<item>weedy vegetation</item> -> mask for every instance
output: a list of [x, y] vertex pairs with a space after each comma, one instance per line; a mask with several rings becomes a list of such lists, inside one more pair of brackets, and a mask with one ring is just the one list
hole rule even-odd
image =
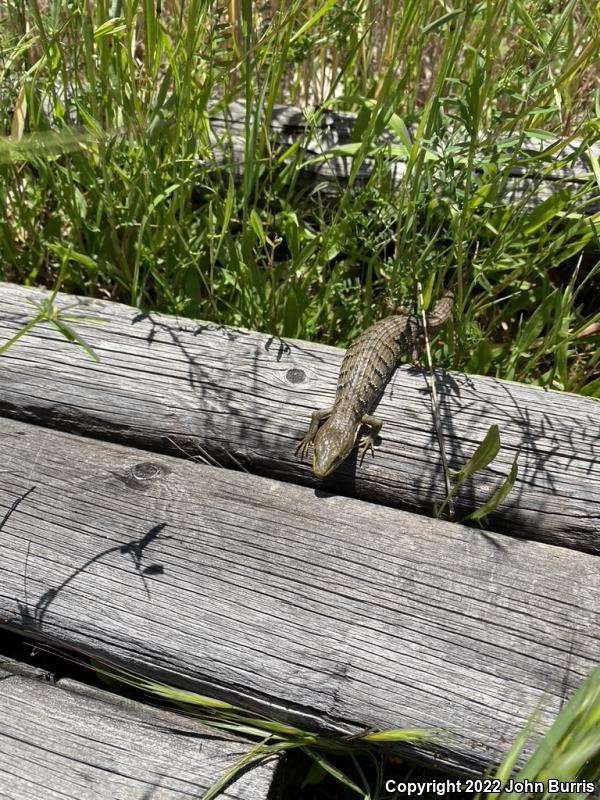
[[[590, 2], [466, 2], [452, 9], [432, 0], [396, 0], [382, 5], [371, 0], [213, 3], [41, 1], [0, 3], [0, 127], [0, 255], [3, 279], [52, 287], [276, 334], [344, 345], [395, 304], [416, 308], [416, 284], [421, 281], [427, 306], [446, 284], [458, 287], [454, 323], [432, 346], [435, 364], [597, 396], [600, 392], [598, 217], [585, 201], [599, 189], [600, 165], [592, 158], [591, 170], [535, 208], [529, 202], [544, 174], [572, 162], [559, 143], [577, 141], [582, 152], [597, 140], [600, 99], [596, 73], [600, 23], [597, 8]], [[263, 120], [278, 101], [304, 106], [309, 129], [327, 108], [356, 113], [349, 181], [341, 181], [335, 199], [302, 184], [302, 148], [283, 154], [271, 147]], [[244, 164], [212, 163], [207, 119], [235, 99], [246, 100]], [[506, 176], [515, 167], [530, 176], [516, 202], [506, 202]], [[401, 152], [407, 168], [399, 187], [389, 181], [389, 161]], [[390, 128], [400, 141], [393, 151], [378, 144], [378, 136]], [[358, 168], [367, 156], [375, 160], [370, 179], [357, 181]], [[524, 136], [539, 142], [541, 153], [519, 153]]]
[[[289, 788], [290, 798], [322, 800], [351, 800], [388, 800], [390, 794], [384, 786], [391, 775], [396, 782], [457, 780], [439, 773], [422, 773], [408, 762], [394, 756], [396, 746], [444, 739], [445, 731], [421, 729], [404, 729], [368, 732], [350, 739], [333, 739], [255, 715], [251, 716], [234, 706], [146, 679], [96, 662], [95, 667], [99, 675], [115, 688], [131, 687], [153, 701], [167, 702], [200, 719], [206, 724], [255, 739], [257, 746], [248, 753], [204, 796], [203, 800], [215, 799], [238, 772], [248, 766], [294, 751], [304, 755], [309, 768], [294, 788]], [[581, 685], [542, 737], [536, 732], [537, 714], [533, 715], [500, 764], [489, 772], [488, 778], [506, 787], [511, 779], [516, 785], [537, 782], [547, 786], [550, 778], [563, 784], [594, 782], [600, 780], [600, 666]], [[502, 790], [497, 792], [466, 793], [477, 800], [529, 800], [531, 792]], [[546, 791], [534, 795], [540, 800], [586, 800], [590, 792]], [[433, 790], [420, 795], [426, 798], [440, 796]]]

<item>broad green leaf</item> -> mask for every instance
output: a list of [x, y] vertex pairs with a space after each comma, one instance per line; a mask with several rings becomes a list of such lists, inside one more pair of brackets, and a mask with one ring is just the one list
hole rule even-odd
[[518, 358], [527, 353], [532, 344], [540, 335], [547, 321], [551, 319], [552, 311], [555, 306], [555, 301], [558, 296], [558, 290], [555, 290], [544, 299], [541, 304], [537, 306], [525, 324], [521, 328], [513, 343], [510, 363], [515, 363]]
[[276, 164], [279, 165], [283, 164], [284, 162], [292, 157], [300, 147], [302, 140], [299, 138], [294, 142], [282, 153], [276, 158]]
[[549, 143], [553, 144], [559, 142], [563, 145], [562, 140], [558, 139], [556, 135], [547, 131], [540, 129], [526, 129], [523, 134], [528, 138], [545, 143]]
[[[290, 287], [285, 301], [283, 317], [283, 335], [295, 338], [299, 335], [300, 331], [298, 326], [302, 319], [302, 312], [305, 308], [300, 308], [299, 297], [302, 297], [301, 293], [297, 291], [295, 287]], [[302, 305], [306, 306], [306, 301]]]
[[[409, 151], [404, 144], [393, 144], [388, 146], [387, 150], [388, 154], [396, 158], [400, 158], [407, 159], [409, 156]], [[429, 157], [428, 151], [425, 151], [424, 161], [436, 160]]]
[[[600, 158], [594, 154], [591, 148], [588, 152], [588, 157], [592, 167], [596, 181], [600, 188]], [[599, 96], [600, 98], [600, 91]]]
[[313, 761], [301, 784], [302, 788], [309, 786], [313, 786], [321, 783], [327, 774], [321, 765], [314, 761]]
[[266, 242], [266, 238], [263, 226], [260, 217], [255, 208], [252, 208], [249, 217], [250, 225], [252, 229], [256, 235], [261, 245], [264, 247]]
[[481, 338], [478, 343], [476, 348], [473, 352], [471, 358], [471, 363], [474, 367], [473, 371], [483, 375], [488, 374], [488, 371], [493, 360], [493, 354], [491, 346], [486, 338]]
[[495, 185], [492, 183], [483, 183], [474, 191], [469, 199], [469, 204], [471, 208], [476, 208], [482, 205], [496, 189]]
[[[298, 164], [297, 169], [302, 169], [307, 166], [329, 160], [336, 157], [354, 157], [364, 147], [363, 143], [358, 142], [354, 142], [332, 148], [319, 155]], [[406, 158], [408, 153], [404, 145], [397, 144], [395, 145], [377, 145], [367, 151], [365, 155], [373, 157], [382, 152], [385, 154], [395, 157]], [[432, 162], [440, 160], [440, 156], [432, 151], [422, 148], [424, 162]]]
[[586, 384], [579, 390], [580, 394], [591, 397], [596, 397], [600, 398], [600, 378], [597, 378]]
[[412, 147], [412, 141], [410, 133], [403, 119], [395, 113], [392, 113], [388, 121], [389, 127], [398, 138], [400, 142], [409, 152]]
[[96, 139], [92, 137], [87, 133], [71, 131], [43, 131], [45, 132], [24, 135], [19, 141], [8, 137], [0, 137], [0, 164], [6, 163], [26, 161], [38, 158], [48, 159], [54, 156], [82, 149], [86, 144], [95, 143]]
[[352, 139], [354, 143], [361, 142], [371, 120], [372, 115], [373, 103], [366, 102], [358, 113], [354, 122], [352, 129]]
[[455, 479], [457, 483], [462, 483], [465, 479], [482, 470], [497, 456], [500, 448], [499, 426], [495, 424], [490, 427], [483, 440], [477, 448], [475, 452], [462, 469], [455, 473]]
[[567, 189], [561, 189], [554, 193], [528, 214], [524, 221], [524, 231], [526, 235], [530, 235], [547, 223], [561, 212], [563, 208], [571, 198], [571, 192]]

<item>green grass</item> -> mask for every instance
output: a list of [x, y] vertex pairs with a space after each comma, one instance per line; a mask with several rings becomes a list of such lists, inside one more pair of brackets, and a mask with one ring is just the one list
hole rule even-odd
[[[154, 3], [128, 0], [99, 2], [0, 2], [0, 133], [13, 137], [0, 140], [0, 256], [1, 278], [119, 300], [139, 306], [344, 346], [369, 323], [399, 303], [415, 308], [417, 280], [423, 284], [427, 303], [440, 294], [443, 284], [458, 287], [454, 326], [433, 344], [435, 363], [466, 371], [537, 383], [549, 387], [600, 396], [598, 219], [586, 218], [565, 191], [537, 211], [501, 203], [503, 180], [515, 158], [491, 147], [498, 138], [551, 133], [589, 143], [598, 139], [599, 92], [594, 98], [594, 66], [600, 44], [598, 14], [591, 2], [467, 2], [448, 12], [434, 0], [394, 0], [385, 6], [364, 0], [274, 3], [260, 8], [246, 0], [224, 4], [163, 2], [159, 17]], [[277, 102], [313, 103], [357, 113], [357, 146], [350, 183], [333, 203], [300, 190], [297, 166], [300, 153], [286, 165], [270, 147], [256, 111]], [[201, 162], [209, 153], [207, 114], [238, 97], [248, 101], [244, 179], [236, 182], [232, 164], [209, 170]], [[372, 142], [389, 125], [402, 137], [409, 161], [402, 185], [392, 190], [386, 177], [388, 154]], [[433, 142], [459, 123], [466, 133], [439, 157], [431, 158]], [[373, 155], [376, 167], [366, 186], [352, 178], [366, 156]], [[525, 168], [544, 173], [552, 160], [523, 158]], [[593, 174], [579, 194], [598, 187]]]
[[[350, 740], [323, 736], [258, 716], [251, 716], [234, 706], [108, 667], [96, 664], [99, 675], [118, 691], [129, 686], [154, 701], [158, 700], [174, 705], [185, 713], [197, 716], [206, 724], [257, 740], [256, 744], [202, 800], [212, 800], [240, 769], [297, 750], [306, 757], [303, 785], [295, 787], [298, 798], [338, 798], [342, 800], [388, 800], [395, 795], [386, 790], [386, 782], [391, 779], [397, 784], [414, 782], [430, 783], [430, 789], [418, 795], [429, 799], [438, 796], [434, 781], [439, 787], [447, 780], [457, 782], [456, 776], [420, 770], [404, 760], [394, 759], [395, 746], [445, 739], [444, 731], [402, 729], [368, 733]], [[528, 800], [532, 795], [529, 786], [544, 787], [533, 795], [540, 800], [584, 800], [591, 792], [590, 786], [600, 781], [600, 666], [590, 674], [563, 708], [544, 735], [533, 738], [532, 730], [537, 714], [532, 715], [530, 722], [506, 753], [500, 764], [491, 768], [483, 780], [483, 788], [465, 791], [465, 795], [480, 800]], [[564, 786], [564, 791], [549, 791], [550, 780]], [[523, 758], [523, 751], [531, 740], [535, 742], [527, 759]], [[567, 790], [566, 784], [580, 784], [581, 791]]]

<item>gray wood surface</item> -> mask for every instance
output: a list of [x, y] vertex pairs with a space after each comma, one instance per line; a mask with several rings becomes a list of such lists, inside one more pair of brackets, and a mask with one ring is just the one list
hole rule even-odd
[[[600, 144], [584, 148], [582, 140], [561, 141], [557, 137], [543, 140], [517, 134], [509, 138], [482, 133], [474, 161], [474, 176], [476, 183], [484, 165], [494, 164], [499, 173], [505, 175], [504, 190], [494, 201], [497, 205], [511, 205], [528, 212], [561, 190], [569, 192], [572, 199], [568, 210], [583, 216], [591, 216], [600, 210], [600, 197], [590, 157], [600, 158]], [[255, 107], [250, 110], [250, 125], [257, 118], [261, 120], [260, 129], [268, 132], [272, 150], [278, 157], [292, 146], [297, 146], [287, 163], [294, 162], [304, 185], [327, 195], [338, 196], [346, 189], [354, 158], [336, 152], [336, 148], [355, 145], [357, 139], [354, 133], [356, 115], [327, 109], [315, 110], [276, 103], [269, 115], [259, 113]], [[239, 177], [243, 173], [245, 160], [246, 108], [245, 103], [236, 101], [213, 110], [210, 115], [212, 159], [202, 162], [208, 166], [233, 166]], [[440, 159], [439, 177], [433, 164], [431, 168], [434, 191], [442, 194], [450, 167], [447, 154], [451, 153], [453, 163], [466, 163], [470, 146], [470, 137], [465, 129], [455, 127], [424, 144], [430, 153], [437, 153]], [[381, 149], [380, 157], [386, 158], [383, 174], [393, 187], [400, 187], [406, 170], [406, 157], [401, 154], [401, 141], [389, 129], [376, 139], [376, 146]], [[371, 177], [376, 161], [368, 154], [361, 163], [355, 178], [355, 185], [365, 184]]]
[[[384, 423], [374, 459], [368, 455], [360, 466], [353, 455], [339, 471], [320, 485], [312, 481], [308, 464], [299, 462], [293, 451], [306, 430], [312, 409], [332, 404], [343, 350], [154, 314], [147, 315], [126, 306], [92, 300], [70, 309], [83, 321], [71, 323], [99, 355], [98, 364], [47, 324], [34, 328], [0, 358], [0, 414], [177, 455], [205, 456], [213, 463], [244, 465], [250, 471], [430, 514], [434, 502], [442, 501], [445, 491], [438, 444], [433, 425], [428, 384], [424, 371], [407, 365], [398, 369], [376, 411]], [[459, 515], [481, 505], [501, 483], [519, 450], [519, 476], [509, 496], [489, 520], [490, 528], [595, 553], [600, 552], [600, 462], [599, 403], [594, 400], [499, 380], [439, 371], [436, 375], [441, 417], [450, 466], [459, 469], [476, 449], [492, 423], [499, 426], [502, 447], [494, 463], [465, 486], [457, 500]], [[5, 341], [31, 319], [35, 311], [27, 299], [41, 300], [48, 292], [0, 284], [0, 341]], [[78, 302], [72, 296], [59, 295], [55, 305], [62, 307]], [[101, 321], [84, 322], [86, 315]]]
[[[0, 797], [9, 800], [140, 800], [182, 800], [186, 798], [197, 800], [253, 746], [253, 742], [243, 741], [170, 712], [152, 708], [70, 680], [52, 684], [35, 677], [14, 663], [3, 664], [0, 656]], [[230, 800], [266, 800], [272, 781], [275, 764], [271, 762], [243, 772], [225, 790], [221, 796]]]
[[452, 768], [477, 769], [499, 757], [540, 702], [543, 709], [540, 726], [547, 723], [600, 658], [599, 559], [592, 555], [477, 530], [254, 475], [217, 468], [4, 419], [0, 423], [5, 468], [0, 485], [0, 626], [31, 631], [56, 645], [72, 646], [152, 676], [333, 734], [408, 726], [443, 730], [440, 742], [415, 747], [412, 756]]

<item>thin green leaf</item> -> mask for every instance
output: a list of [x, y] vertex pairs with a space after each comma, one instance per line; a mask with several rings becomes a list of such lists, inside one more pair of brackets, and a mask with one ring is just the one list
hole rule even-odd
[[[500, 785], [504, 786], [510, 778], [515, 768], [516, 764], [524, 749], [533, 727], [539, 714], [539, 710], [536, 714], [533, 714], [525, 726], [515, 739], [504, 757], [495, 774], [495, 778], [500, 781]], [[496, 800], [502, 796], [502, 792], [491, 792], [486, 795], [486, 800]]]
[[94, 260], [88, 256], [73, 249], [64, 246], [58, 243], [48, 243], [47, 248], [50, 251], [61, 257], [74, 261], [91, 270], [95, 270], [97, 266]]
[[80, 346], [94, 362], [99, 362], [99, 358], [91, 346], [72, 328], [59, 318], [55, 318], [49, 321], [67, 340]]
[[104, 37], [120, 33], [125, 30], [127, 30], [127, 25], [125, 21], [122, 17], [114, 17], [107, 20], [96, 28], [94, 31], [94, 40], [98, 40]]
[[[576, 741], [582, 739], [589, 730], [590, 723], [594, 724], [600, 714], [600, 667], [597, 667], [586, 679], [560, 713], [549, 730], [536, 749], [534, 753], [516, 776], [517, 780], [533, 779], [545, 772], [551, 776], [555, 768], [552, 761], [560, 754], [569, 738], [574, 737]], [[600, 737], [595, 737], [596, 753], [600, 753]], [[575, 778], [572, 772], [570, 776], [563, 775], [562, 779]]]
[[234, 763], [232, 767], [223, 774], [210, 788], [202, 797], [202, 800], [213, 800], [219, 796], [223, 791], [241, 772], [246, 771], [250, 765], [258, 765], [275, 754], [271, 750], [263, 751], [264, 743], [260, 743], [249, 752], [243, 755]]
[[442, 731], [435, 729], [388, 729], [380, 731], [371, 732], [355, 737], [355, 739], [365, 742], [382, 744], [383, 743], [408, 742], [414, 742], [431, 741], [443, 735]]
[[1, 355], [34, 327], [34, 326], [45, 320], [45, 313], [40, 313], [32, 320], [25, 325], [7, 341], [4, 344], [0, 345], [0, 355]]
[[295, 34], [290, 38], [290, 43], [294, 43], [298, 39], [319, 21], [320, 18], [336, 4], [336, 0], [327, 0], [315, 13], [310, 19], [305, 22]]
[[422, 32], [422, 36], [426, 36], [439, 30], [444, 27], [453, 19], [463, 14], [464, 14], [464, 9], [454, 9], [435, 20], [424, 27]]
[[9, 137], [0, 137], [0, 164], [5, 163], [29, 161], [38, 158], [46, 158], [79, 150], [89, 143], [94, 143], [97, 139], [84, 132], [66, 131], [57, 132], [52, 131], [25, 135], [19, 140], [15, 140]]
[[476, 521], [480, 520], [497, 509], [506, 497], [512, 488], [518, 474], [518, 468], [517, 464], [519, 453], [517, 453], [514, 459], [509, 472], [507, 476], [501, 485], [483, 505], [465, 518], [465, 520], [469, 520]]
[[319, 752], [307, 747], [302, 747], [303, 752], [310, 756], [323, 770], [331, 775], [342, 784], [363, 797], [364, 797], [364, 790], [356, 784], [346, 775]]

